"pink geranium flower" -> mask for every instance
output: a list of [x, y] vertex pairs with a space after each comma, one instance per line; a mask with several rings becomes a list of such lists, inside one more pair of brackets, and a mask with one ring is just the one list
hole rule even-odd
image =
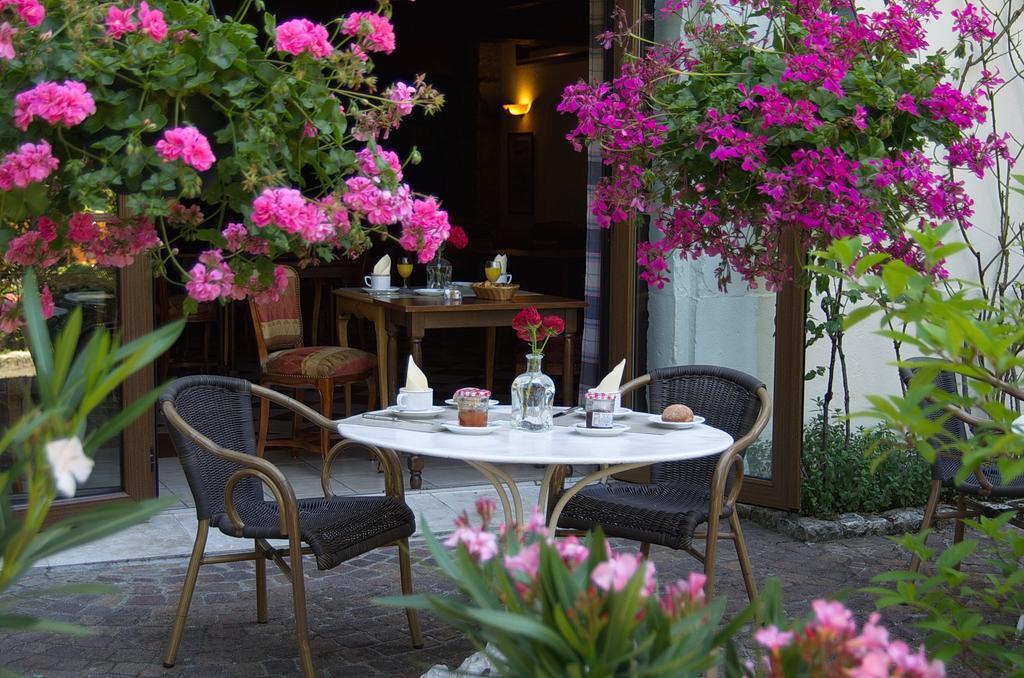
[[52, 81], [45, 81], [30, 89], [16, 95], [14, 109], [15, 126], [22, 130], [26, 130], [33, 119], [39, 117], [49, 124], [61, 124], [65, 127], [71, 127], [79, 124], [96, 111], [95, 102], [83, 82], [67, 80], [62, 85]]
[[362, 38], [362, 45], [368, 52], [381, 52], [389, 54], [395, 49], [395, 36], [393, 26], [386, 17], [370, 12], [357, 12], [347, 16], [342, 25], [342, 30], [346, 35]]
[[275, 49], [294, 55], [298, 55], [304, 52], [308, 52], [317, 59], [321, 59], [330, 55], [334, 49], [329, 40], [327, 30], [323, 25], [314, 23], [306, 19], [295, 19], [282, 23], [277, 27]]
[[402, 231], [399, 242], [402, 247], [409, 251], [417, 251], [419, 263], [427, 263], [432, 259], [438, 248], [448, 237], [450, 230], [447, 213], [441, 209], [436, 200], [432, 197], [427, 199], [415, 200], [412, 206], [412, 212], [402, 224]]
[[156, 42], [160, 42], [165, 38], [168, 29], [162, 11], [155, 9], [150, 9], [148, 3], [144, 0], [140, 3], [139, 10], [139, 30]]
[[59, 165], [58, 159], [53, 156], [51, 146], [45, 141], [41, 141], [37, 144], [25, 143], [16, 152], [8, 153], [0, 164], [0, 190], [8, 191], [13, 187], [23, 188], [32, 183], [41, 181], [47, 178]]
[[298, 190], [285, 188], [267, 188], [253, 202], [252, 220], [255, 225], [262, 227], [275, 226], [288, 233], [296, 234], [309, 242], [322, 242], [334, 236], [335, 228], [331, 220], [316, 204], [306, 200]]
[[33, 27], [37, 26], [42, 22], [45, 17], [45, 9], [39, 0], [14, 0], [7, 3], [13, 5], [18, 15], [28, 26]]
[[204, 171], [210, 169], [215, 161], [215, 157], [205, 136], [194, 127], [186, 126], [165, 130], [161, 140], [157, 142], [155, 149], [165, 162], [171, 162], [180, 159], [186, 164], [200, 171]]
[[91, 214], [76, 212], [70, 218], [68, 224], [68, 238], [72, 241], [79, 244], [87, 244], [96, 241], [99, 237], [99, 228]]
[[0, 26], [0, 58], [7, 60], [14, 59], [16, 55], [13, 44], [13, 37], [19, 30], [5, 21]]
[[105, 26], [106, 34], [113, 39], [121, 39], [126, 33], [133, 32], [137, 26], [132, 17], [136, 9], [130, 7], [122, 9], [115, 6], [108, 7], [105, 19]]

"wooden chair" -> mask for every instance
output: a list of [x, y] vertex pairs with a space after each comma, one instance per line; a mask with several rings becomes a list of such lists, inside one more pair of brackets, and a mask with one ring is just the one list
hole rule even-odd
[[[343, 385], [346, 417], [352, 415], [351, 384], [365, 381], [368, 389], [368, 408], [373, 409], [376, 401], [377, 358], [373, 354], [347, 346], [345, 337], [339, 337], [340, 346], [304, 346], [298, 275], [294, 268], [287, 267], [288, 285], [277, 302], [261, 303], [250, 297], [249, 305], [254, 325], [261, 370], [260, 383], [265, 386], [312, 387], [318, 391], [323, 415], [332, 420], [334, 389], [339, 384]], [[269, 401], [264, 399], [260, 404], [260, 420], [257, 452], [261, 457], [266, 446], [269, 421]], [[299, 417], [293, 417], [292, 438], [270, 441], [276, 446], [306, 449], [317, 449], [298, 436]], [[328, 453], [330, 431], [320, 430], [319, 452], [324, 456]]]
[[[607, 536], [641, 541], [641, 551], [647, 556], [652, 543], [687, 552], [703, 563], [707, 579], [705, 591], [710, 598], [713, 589], [718, 539], [729, 539], [734, 543], [748, 596], [752, 601], [758, 594], [735, 505], [743, 480], [743, 457], [746, 449], [760, 434], [770, 420], [771, 400], [764, 384], [743, 372], [716, 366], [695, 365], [657, 369], [624, 385], [623, 393], [647, 386], [650, 411], [657, 412], [672, 403], [684, 403], [705, 418], [707, 424], [728, 432], [734, 439], [733, 445], [718, 455], [684, 461], [655, 464], [651, 468], [651, 482], [642, 484], [622, 483], [589, 486], [569, 500], [559, 518], [558, 529], [570, 532], [584, 531], [600, 525]], [[556, 472], [547, 509], [549, 514], [564, 489], [564, 475]], [[705, 540], [704, 553], [699, 552], [691, 546], [694, 539]], [[718, 526], [725, 520], [731, 529], [723, 533]], [[706, 523], [706, 530], [699, 534], [696, 528]]]
[[[275, 403], [327, 430], [334, 430], [335, 423], [285, 395], [239, 379], [208, 375], [198, 375], [176, 379], [161, 396], [160, 405], [195, 502], [198, 528], [164, 662], [165, 667], [173, 667], [201, 565], [251, 560], [255, 562], [257, 622], [267, 623], [266, 562], [271, 559], [291, 581], [297, 640], [303, 674], [308, 678], [314, 675], [308, 632], [302, 561], [304, 555], [314, 554], [318, 569], [325, 570], [376, 548], [398, 546], [402, 593], [412, 594], [411, 566], [407, 538], [415, 532], [414, 514], [405, 502], [401, 466], [395, 452], [348, 441], [336, 443], [325, 460], [321, 475], [323, 497], [296, 499], [293, 488], [277, 466], [257, 456], [252, 413], [252, 396]], [[385, 495], [335, 497], [330, 490], [330, 467], [336, 457], [351, 451], [374, 453], [385, 472]], [[210, 526], [229, 536], [253, 540], [253, 551], [207, 556], [204, 552]], [[407, 619], [414, 648], [423, 646], [416, 610], [408, 608]], [[276, 549], [268, 543], [269, 539], [288, 540], [287, 549]], [[272, 501], [264, 500], [264, 487], [275, 497]]]

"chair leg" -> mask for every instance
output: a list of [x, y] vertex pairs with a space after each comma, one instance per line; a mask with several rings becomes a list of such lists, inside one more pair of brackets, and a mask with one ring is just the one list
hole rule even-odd
[[260, 398], [260, 414], [257, 446], [256, 453], [258, 457], [263, 458], [268, 435], [269, 421], [270, 404], [268, 400], [264, 398]]
[[375, 371], [367, 380], [368, 395], [367, 404], [367, 410], [371, 411], [377, 408], [377, 384], [378, 378]]
[[[317, 381], [317, 387], [319, 392], [321, 404], [321, 413], [329, 419], [333, 419], [333, 400], [334, 382], [330, 379], [325, 379]], [[326, 458], [330, 447], [330, 432], [325, 429], [320, 429], [320, 449], [322, 457]], [[348, 400], [346, 400], [346, 408], [348, 408]]]
[[[291, 437], [293, 441], [299, 441], [299, 434], [303, 420], [302, 416], [297, 413], [292, 413]], [[300, 402], [304, 402], [302, 396], [302, 390], [297, 388], [293, 390], [293, 398]], [[292, 447], [291, 452], [293, 457], [297, 457], [298, 447]]]
[[[940, 480], [934, 480], [931, 489], [921, 525], [920, 534], [927, 540], [927, 531], [931, 528], [937, 508], [937, 506], [942, 484]], [[913, 555], [910, 565], [910, 570], [916, 572], [920, 570], [921, 560], [917, 555]]]
[[351, 382], [348, 382], [343, 385], [345, 416], [347, 418], [352, 416], [352, 399]]
[[[398, 541], [402, 593], [405, 595], [413, 595], [411, 566], [408, 539], [403, 539]], [[413, 646], [418, 649], [424, 646], [420, 629], [417, 610], [413, 608], [406, 608], [408, 623]]]
[[705, 548], [704, 565], [704, 573], [706, 577], [705, 588], [705, 592], [706, 600], [710, 601], [713, 594], [717, 550], [719, 517], [712, 514], [709, 518], [707, 525], [707, 532]]
[[289, 563], [291, 570], [291, 576], [296, 635], [301, 667], [305, 678], [313, 678], [314, 672], [308, 633], [308, 624], [304, 586], [304, 577], [302, 565], [302, 557], [301, 544], [298, 537], [294, 536], [289, 539]]
[[256, 588], [257, 612], [257, 619], [258, 623], [267, 623], [268, 619], [267, 592], [266, 566], [267, 561], [264, 556], [264, 552], [258, 540], [254, 540], [255, 550], [257, 556], [255, 560]]
[[[964, 540], [966, 526], [963, 518], [956, 518], [954, 525], [954, 537], [953, 544], [959, 544]], [[958, 492], [957, 497], [957, 502], [958, 512], [962, 514], [966, 512], [966, 501], [963, 493]], [[957, 563], [954, 567], [958, 572], [961, 568], [962, 563]]]
[[209, 521], [205, 519], [198, 522], [196, 538], [180, 596], [175, 620], [171, 635], [164, 657], [164, 666], [168, 668], [173, 667], [175, 663], [177, 651], [179, 647], [204, 552], [208, 534]]
[[752, 602], [757, 598], [758, 594], [747, 549], [741, 527], [738, 515], [734, 509], [729, 518], [730, 525], [733, 534], [736, 551], [749, 601]]
[[651, 544], [647, 542], [642, 542], [640, 547], [640, 551], [643, 559], [645, 560], [649, 559], [650, 553]]

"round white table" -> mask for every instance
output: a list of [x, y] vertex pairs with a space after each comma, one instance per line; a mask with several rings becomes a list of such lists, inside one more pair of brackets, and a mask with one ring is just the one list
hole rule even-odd
[[599, 469], [585, 476], [563, 492], [549, 518], [549, 527], [553, 530], [567, 502], [586, 486], [615, 474], [659, 462], [687, 460], [717, 454], [725, 450], [734, 442], [728, 433], [703, 424], [661, 435], [628, 432], [614, 437], [590, 437], [573, 432], [572, 427], [556, 426], [552, 431], [536, 433], [513, 430], [505, 422], [500, 430], [488, 435], [470, 436], [432, 429], [417, 430], [356, 424], [350, 421], [337, 424], [342, 438], [368, 445], [416, 455], [462, 460], [477, 469], [496, 488], [508, 524], [514, 506], [515, 524], [523, 526], [525, 518], [521, 498], [515, 480], [498, 464], [523, 464], [546, 465], [546, 469], [538, 503], [542, 509], [546, 508], [551, 478], [559, 465], [601, 465]]

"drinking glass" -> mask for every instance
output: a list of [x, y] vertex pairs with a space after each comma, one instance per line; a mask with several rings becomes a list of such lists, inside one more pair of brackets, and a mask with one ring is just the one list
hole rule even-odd
[[500, 264], [495, 261], [489, 261], [485, 263], [484, 272], [487, 280], [492, 283], [495, 283], [501, 275], [501, 271]]
[[401, 257], [398, 262], [397, 267], [397, 271], [403, 282], [402, 289], [408, 289], [407, 279], [410, 277], [413, 270], [413, 265], [408, 257]]

